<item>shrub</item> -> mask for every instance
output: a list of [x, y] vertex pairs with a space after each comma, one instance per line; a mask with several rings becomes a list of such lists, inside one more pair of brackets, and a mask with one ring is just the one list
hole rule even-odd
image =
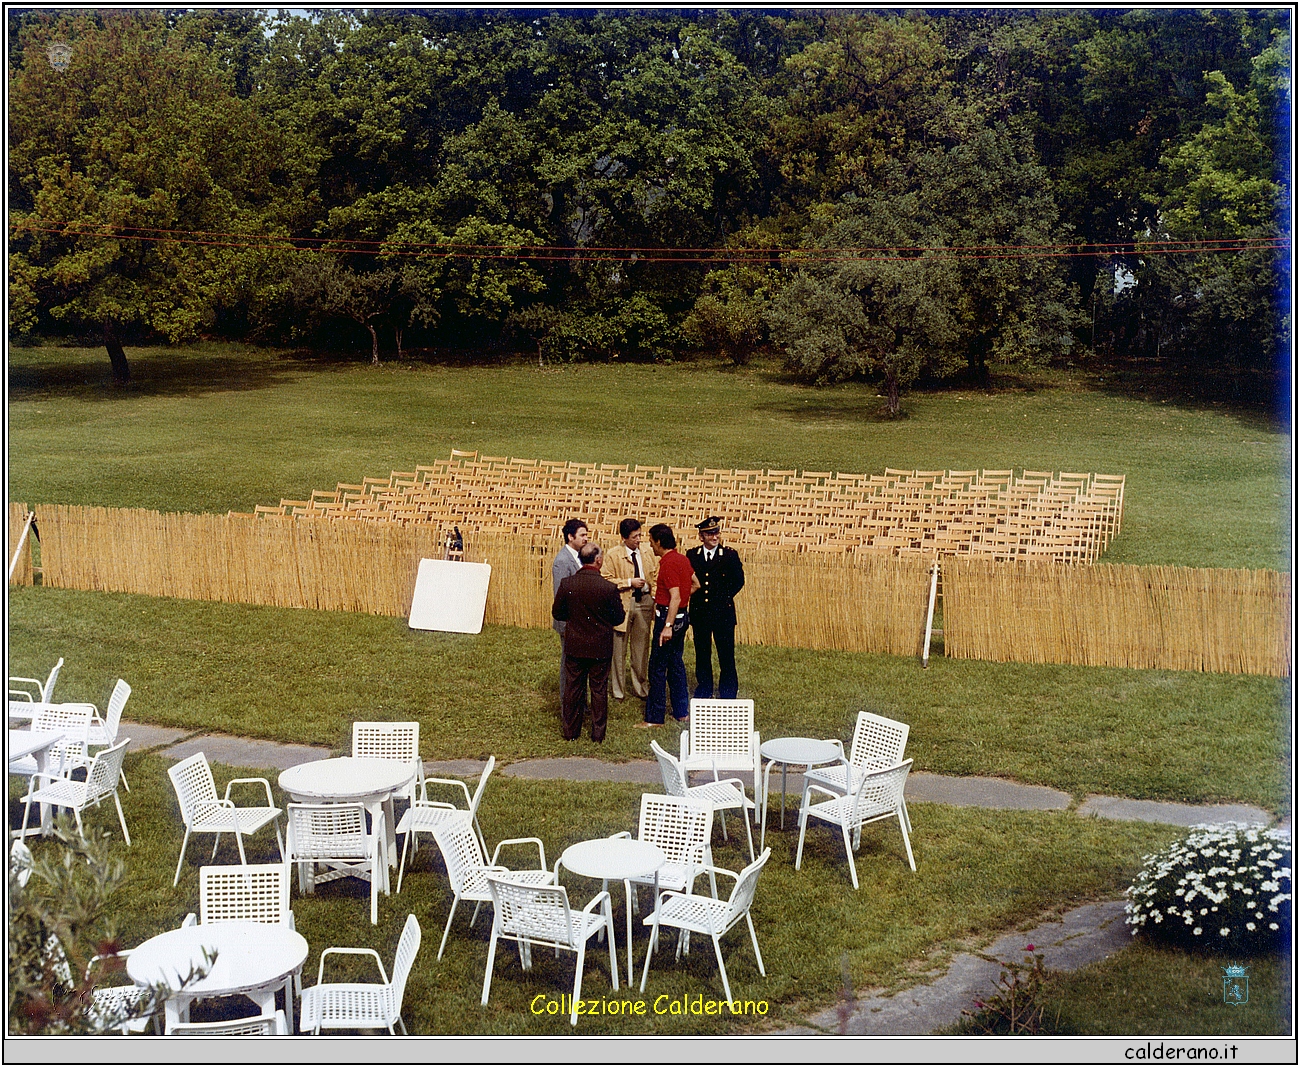
[[1198, 826], [1182, 841], [1159, 853], [1145, 858], [1143, 870], [1127, 892], [1126, 923], [1152, 939], [1186, 947], [1202, 947], [1215, 951], [1256, 952], [1274, 950], [1288, 939], [1292, 901], [1292, 848], [1290, 835], [1283, 831], [1228, 826]]
[[[1047, 1001], [1054, 991], [1055, 974], [1044, 967], [1044, 953], [1035, 953], [1033, 943], [1026, 946], [1024, 962], [998, 961], [1002, 969], [993, 993], [982, 1000], [974, 1001], [976, 1012], [962, 1011], [969, 1027], [977, 1032], [992, 1035], [1035, 1034], [1049, 1030], [1045, 1020]], [[1059, 1021], [1059, 1009], [1052, 1025]]]

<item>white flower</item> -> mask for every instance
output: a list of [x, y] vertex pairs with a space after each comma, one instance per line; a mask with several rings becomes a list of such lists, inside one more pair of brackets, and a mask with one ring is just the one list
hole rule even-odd
[[1230, 932], [1230, 928], [1224, 927], [1219, 930], [1220, 936], [1224, 937], [1228, 936]]
[[1198, 926], [1193, 929], [1193, 935], [1197, 936], [1201, 935], [1202, 931], [1201, 927]]
[[1277, 923], [1269, 923], [1269, 929], [1276, 932], [1279, 928]]
[[1256, 924], [1253, 922], [1246, 922], [1246, 929], [1253, 932], [1256, 928]]

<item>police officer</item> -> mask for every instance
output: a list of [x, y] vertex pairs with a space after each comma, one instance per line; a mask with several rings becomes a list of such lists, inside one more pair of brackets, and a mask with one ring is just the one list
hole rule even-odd
[[719, 664], [718, 696], [723, 699], [735, 699], [739, 690], [735, 661], [735, 629], [737, 621], [734, 598], [744, 585], [743, 567], [737, 551], [720, 544], [721, 518], [711, 515], [696, 525], [702, 544], [689, 550], [687, 556], [701, 586], [690, 598], [690, 618], [696, 650], [696, 698], [711, 698], [714, 694], [711, 644], [716, 644]]

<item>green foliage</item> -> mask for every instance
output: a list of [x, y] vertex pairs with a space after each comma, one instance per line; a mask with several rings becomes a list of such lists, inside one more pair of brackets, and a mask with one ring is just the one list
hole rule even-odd
[[[98, 19], [70, 13], [26, 24], [21, 65], [10, 72], [10, 115], [11, 267], [15, 274], [11, 327], [22, 329], [46, 323], [104, 330], [117, 379], [130, 375], [119, 341], [132, 328], [161, 335], [175, 342], [212, 327], [220, 310], [245, 298], [248, 281], [270, 270], [276, 258], [269, 252], [238, 247], [240, 232], [266, 232], [263, 210], [272, 198], [280, 172], [276, 142], [249, 105], [232, 93], [228, 76], [207, 50], [187, 47], [159, 13], [116, 12]], [[72, 47], [72, 61], [65, 71], [55, 71], [43, 53], [46, 43], [65, 38]], [[207, 239], [166, 240], [169, 232], [208, 234]]]
[[1002, 969], [993, 993], [975, 1001], [975, 1011], [962, 1011], [972, 1031], [990, 1035], [1030, 1035], [1052, 1031], [1059, 1016], [1050, 1023], [1045, 1019], [1049, 1001], [1055, 992], [1056, 976], [1044, 967], [1044, 953], [1034, 953], [1033, 943], [1026, 946], [1023, 962], [998, 961]]
[[755, 351], [765, 340], [767, 333], [764, 315], [773, 294], [780, 290], [781, 280], [777, 272], [746, 265], [734, 265], [728, 268], [709, 272], [693, 308], [681, 326], [683, 336], [696, 348], [718, 351], [736, 365], [747, 365]]

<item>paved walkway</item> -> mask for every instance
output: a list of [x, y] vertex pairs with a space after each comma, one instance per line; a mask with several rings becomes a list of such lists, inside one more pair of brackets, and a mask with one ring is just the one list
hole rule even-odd
[[[1084, 905], [1031, 931], [1008, 933], [979, 953], [961, 953], [943, 973], [926, 976], [926, 983], [890, 996], [874, 995], [845, 1002], [812, 1016], [807, 1025], [783, 1033], [918, 1036], [957, 1024], [979, 995], [988, 993], [999, 976], [999, 960], [1022, 960], [1027, 944], [1044, 953], [1046, 966], [1066, 972], [1103, 959], [1128, 944], [1130, 936], [1123, 922], [1123, 900]], [[287, 769], [300, 763], [330, 757], [330, 749], [123, 723], [120, 736], [131, 736], [133, 750], [153, 749], [175, 760], [202, 750], [211, 760], [238, 767]], [[912, 800], [1004, 810], [1070, 810], [1071, 795], [1047, 787], [1026, 785], [995, 778], [945, 776], [919, 772], [909, 775], [906, 796]], [[1186, 826], [1214, 821], [1267, 825], [1275, 821], [1267, 811], [1247, 805], [1195, 805], [1139, 800], [1093, 795], [1075, 809], [1079, 816]], [[649, 761], [614, 763], [588, 758], [565, 757], [525, 760], [502, 766], [500, 774], [532, 780], [608, 781], [658, 785], [661, 781], [657, 763]], [[425, 774], [473, 777], [481, 773], [484, 760], [426, 761]], [[1290, 817], [1280, 825], [1290, 829]]]

